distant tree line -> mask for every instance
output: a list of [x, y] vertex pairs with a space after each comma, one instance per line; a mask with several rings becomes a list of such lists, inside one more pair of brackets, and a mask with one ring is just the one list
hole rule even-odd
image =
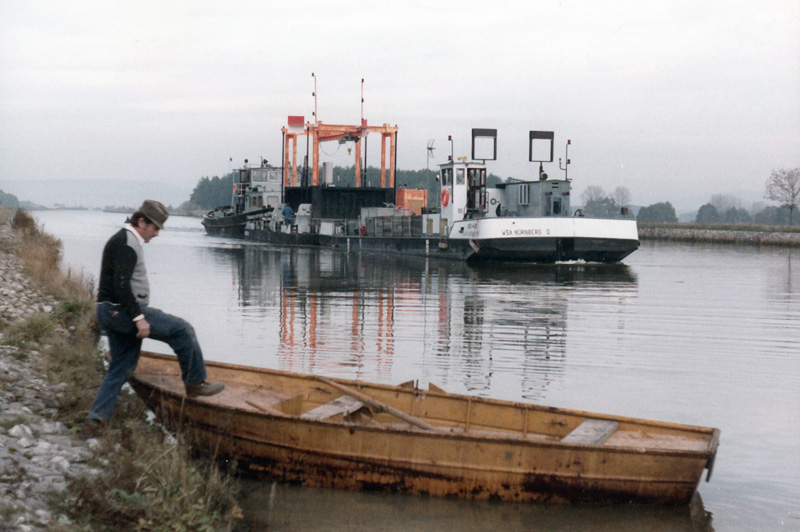
[[190, 197], [190, 202], [198, 207], [209, 209], [213, 209], [219, 206], [231, 205], [233, 189], [234, 172], [230, 172], [222, 177], [214, 176], [213, 178], [203, 177], [199, 180]]
[[[700, 207], [695, 218], [695, 223], [714, 224], [754, 224], [775, 226], [786, 225], [800, 225], [793, 215], [800, 201], [800, 168], [773, 170], [765, 185], [765, 199], [779, 202], [780, 206], [766, 206], [760, 203], [754, 204], [750, 211], [743, 207], [740, 200], [732, 196], [719, 194], [712, 196], [709, 202]], [[589, 186], [581, 196], [584, 203], [583, 211], [589, 216], [610, 217], [618, 215], [621, 208], [627, 205], [631, 196], [625, 187], [619, 187], [611, 194], [606, 194], [601, 187]], [[667, 201], [639, 208], [636, 221], [645, 222], [677, 223], [678, 219], [674, 207]]]
[[763, 206], [752, 212], [740, 206], [728, 206], [720, 209], [713, 200], [700, 207], [696, 216], [695, 222], [709, 224], [747, 224], [751, 223], [774, 226], [787, 225], [798, 225], [798, 221], [791, 218], [791, 210], [788, 205], [776, 206]]
[[731, 196], [721, 195], [714, 195], [709, 202], [703, 205], [698, 211], [695, 222], [700, 223], [713, 223], [740, 224], [753, 223], [763, 225], [779, 226], [783, 225], [790, 226], [799, 225], [793, 214], [800, 200], [800, 168], [794, 169], [783, 169], [773, 170], [765, 185], [765, 199], [779, 202], [780, 206], [766, 206], [756, 203], [750, 211], [742, 207], [741, 201]]
[[[585, 215], [592, 217], [613, 218], [629, 214], [631, 195], [629, 190], [625, 187], [616, 187], [614, 191], [609, 194], [604, 191], [601, 187], [592, 185], [586, 188], [581, 197], [583, 204], [582, 210]], [[678, 221], [675, 210], [670, 202], [660, 202], [651, 205], [639, 208], [636, 218], [638, 222], [660, 222], [673, 223]]]

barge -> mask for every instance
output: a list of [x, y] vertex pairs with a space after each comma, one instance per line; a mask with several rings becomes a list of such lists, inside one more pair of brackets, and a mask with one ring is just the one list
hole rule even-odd
[[[542, 164], [552, 161], [554, 133], [547, 131], [531, 131], [529, 135], [529, 161], [540, 165], [536, 179], [510, 178], [504, 182], [488, 185], [487, 160], [494, 160], [497, 149], [497, 129], [472, 129], [472, 158], [458, 157], [440, 165], [434, 187], [435, 201], [428, 202], [429, 190], [398, 187], [395, 178], [397, 126], [369, 126], [365, 120], [358, 126], [305, 123], [303, 117], [290, 117], [284, 129], [282, 169], [272, 169], [269, 178], [256, 182], [257, 169], [240, 170], [238, 182], [242, 208], [236, 211], [244, 218], [241, 235], [247, 240], [282, 245], [322, 246], [358, 253], [394, 254], [471, 261], [507, 261], [545, 263], [576, 261], [618, 263], [639, 247], [636, 220], [623, 208], [615, 219], [589, 217], [571, 207], [571, 179], [549, 179]], [[354, 183], [343, 186], [333, 181], [333, 163], [320, 162], [320, 143], [329, 141], [355, 142]], [[370, 183], [361, 167], [361, 147], [370, 133], [381, 134], [381, 162], [379, 178]], [[298, 178], [298, 137], [307, 136], [311, 159]], [[492, 146], [488, 157], [476, 155], [476, 145]]]

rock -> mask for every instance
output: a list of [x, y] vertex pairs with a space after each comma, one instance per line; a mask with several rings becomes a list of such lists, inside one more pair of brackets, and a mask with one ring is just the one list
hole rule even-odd
[[31, 429], [26, 425], [16, 425], [9, 431], [9, 435], [16, 438], [21, 438], [26, 437], [30, 438], [33, 437], [33, 433]]
[[68, 472], [70, 468], [70, 463], [67, 459], [62, 456], [54, 456], [49, 462], [58, 470], [64, 473]]

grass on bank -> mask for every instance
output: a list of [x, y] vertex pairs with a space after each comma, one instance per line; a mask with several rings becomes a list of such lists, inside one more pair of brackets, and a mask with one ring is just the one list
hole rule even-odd
[[[145, 408], [133, 394], [122, 392], [111, 428], [102, 439], [95, 458], [96, 465], [102, 472], [97, 479], [79, 478], [72, 481], [66, 497], [62, 494], [52, 501], [55, 510], [68, 515], [73, 522], [53, 524], [58, 532], [87, 531], [208, 531], [231, 530], [241, 517], [241, 511], [236, 503], [237, 488], [232, 475], [219, 469], [213, 457], [193, 455], [184, 435], [170, 436], [148, 421]], [[94, 314], [95, 310], [94, 282], [86, 275], [61, 270], [61, 241], [39, 229], [33, 217], [22, 211], [0, 207], [0, 227], [9, 223], [14, 230], [12, 238], [0, 240], [0, 252], [13, 253], [22, 259], [25, 274], [44, 292], [55, 297], [59, 303], [51, 313], [39, 313], [13, 323], [0, 322], [4, 343], [15, 346], [20, 352], [33, 349], [42, 353], [42, 363], [49, 380], [64, 389], [59, 392], [59, 415], [62, 421], [78, 430], [105, 375], [103, 355], [99, 347], [99, 331]]]

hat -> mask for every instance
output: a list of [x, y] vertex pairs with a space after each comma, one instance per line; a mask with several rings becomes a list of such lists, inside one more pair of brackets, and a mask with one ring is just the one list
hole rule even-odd
[[153, 200], [145, 200], [139, 210], [139, 212], [147, 218], [160, 229], [163, 229], [163, 226], [167, 219], [169, 214], [165, 206], [160, 202]]

